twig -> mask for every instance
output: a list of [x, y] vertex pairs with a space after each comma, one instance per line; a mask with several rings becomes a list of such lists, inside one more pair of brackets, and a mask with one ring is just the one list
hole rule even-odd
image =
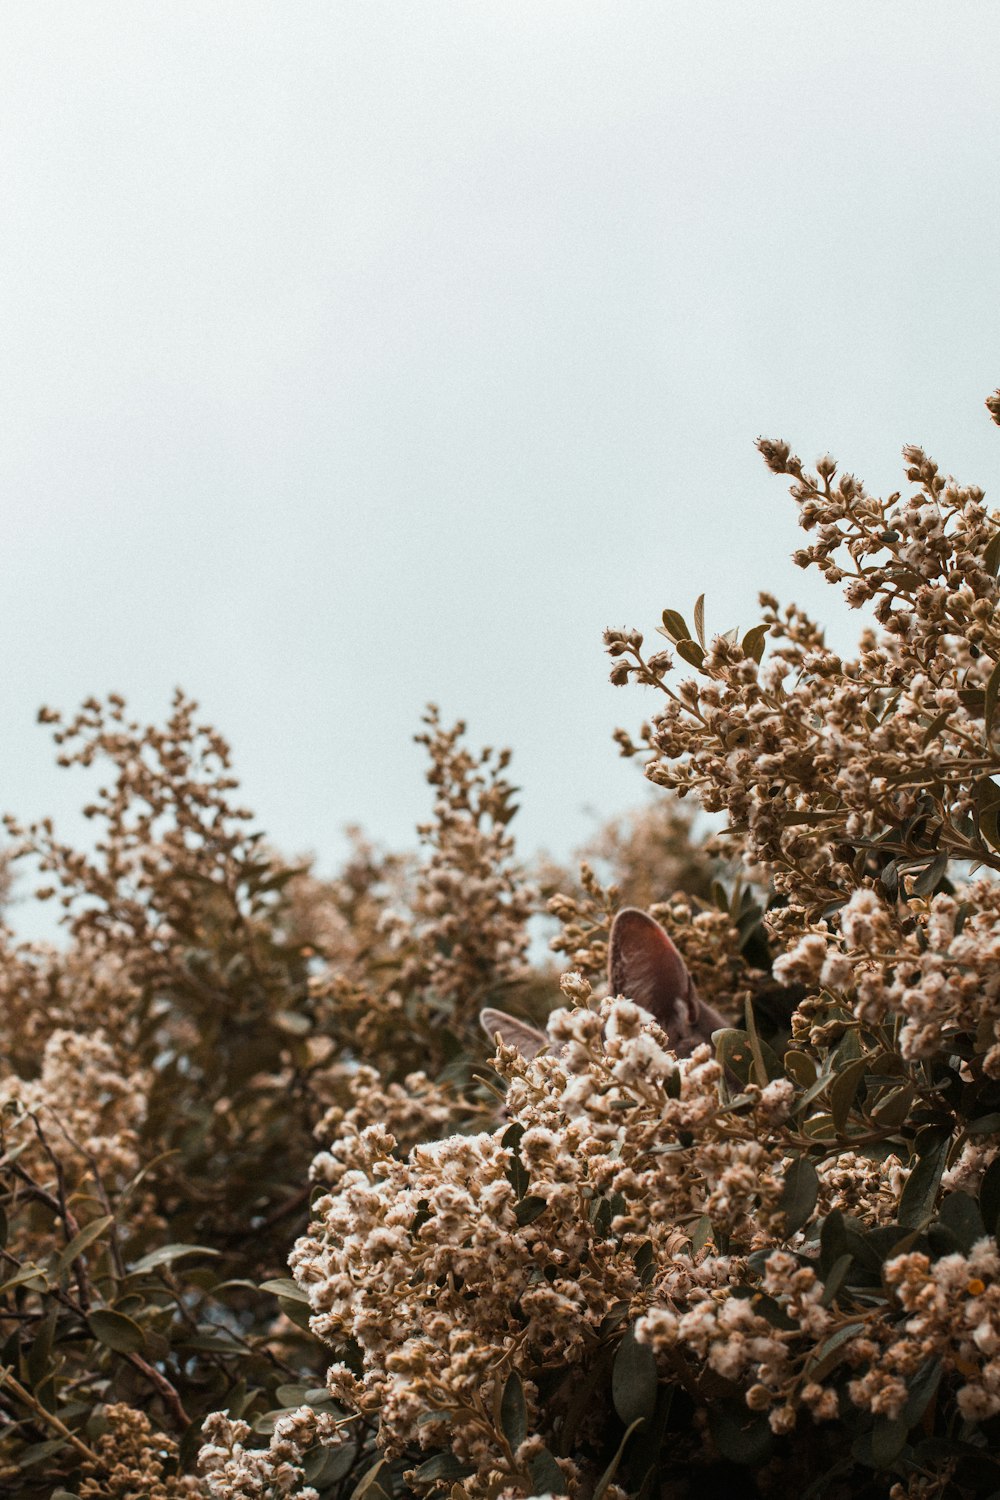
[[55, 1414], [46, 1410], [32, 1393], [27, 1390], [13, 1375], [8, 1367], [0, 1367], [0, 1383], [9, 1387], [14, 1394], [35, 1416], [38, 1421], [49, 1426], [68, 1442], [85, 1458], [99, 1470], [104, 1467], [98, 1455], [63, 1423]]

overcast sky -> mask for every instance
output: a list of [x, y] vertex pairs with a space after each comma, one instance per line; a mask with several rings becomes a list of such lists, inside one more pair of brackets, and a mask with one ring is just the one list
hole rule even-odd
[[1, 804], [28, 816], [80, 805], [79, 773], [57, 772], [35, 710], [119, 689], [142, 715], [161, 718], [180, 683], [233, 741], [248, 800], [277, 844], [335, 868], [349, 821], [400, 847], [430, 804], [412, 734], [428, 698], [468, 721], [474, 740], [514, 746], [522, 848], [568, 853], [605, 816], [641, 799], [641, 775], [615, 756], [611, 728], [636, 725], [653, 704], [641, 691], [610, 688], [600, 634], [608, 623], [652, 630], [664, 606], [686, 610], [704, 588], [709, 628], [755, 624], [761, 586], [830, 615], [840, 646], [856, 632], [837, 595], [791, 566], [795, 508], [752, 448], [756, 435], [786, 436], [806, 459], [828, 449], [876, 489], [901, 483], [900, 445], [920, 440], [949, 471], [993, 490], [1000, 444], [981, 402], [1000, 381], [999, 15], [980, 3], [608, 3], [285, 0], [7, 3], [0, 13], [0, 469], [4, 522]]

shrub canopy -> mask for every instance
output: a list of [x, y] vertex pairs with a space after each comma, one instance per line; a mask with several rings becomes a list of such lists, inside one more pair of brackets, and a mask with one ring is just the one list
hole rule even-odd
[[[90, 849], [63, 844], [52, 825], [8, 823], [16, 859], [35, 861], [39, 898], [60, 903], [66, 941], [42, 946], [2, 935], [0, 1484], [13, 1496], [364, 1500], [449, 1493], [456, 1500], [717, 1494], [968, 1498], [1000, 1492], [1000, 718], [1000, 523], [978, 490], [947, 479], [919, 448], [904, 448], [908, 491], [878, 500], [827, 456], [808, 471], [783, 442], [759, 442], [769, 469], [790, 479], [806, 544], [795, 554], [870, 615], [854, 659], [842, 660], [803, 611], [763, 594], [758, 625], [712, 634], [699, 598], [690, 618], [667, 608], [653, 652], [638, 631], [607, 631], [613, 681], [653, 689], [656, 704], [639, 734], [616, 739], [670, 797], [632, 825], [610, 829], [577, 879], [545, 869], [533, 883], [515, 858], [508, 752], [475, 751], [431, 709], [422, 730], [435, 802], [415, 857], [386, 856], [355, 833], [351, 857], [332, 881], [273, 852], [238, 801], [227, 745], [180, 693], [163, 728], [134, 723], [122, 699], [91, 700], [69, 721], [46, 709], [63, 765], [103, 766]], [[701, 993], [730, 1023], [684, 1059], [632, 996], [600, 996], [611, 918], [636, 899], [665, 923]], [[493, 1058], [476, 1022], [484, 1005], [547, 1021], [551, 1047], [530, 1058], [504, 1045]], [[557, 924], [563, 993], [528, 945], [541, 886]], [[685, 797], [725, 823], [701, 848]]]

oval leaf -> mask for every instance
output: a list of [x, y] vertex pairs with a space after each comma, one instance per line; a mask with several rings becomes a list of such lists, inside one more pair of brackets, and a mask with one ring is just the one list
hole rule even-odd
[[898, 1218], [900, 1224], [908, 1228], [915, 1228], [922, 1224], [931, 1214], [946, 1161], [950, 1140], [947, 1138], [933, 1145], [918, 1161], [904, 1187], [900, 1198]]
[[819, 1189], [819, 1182], [815, 1167], [808, 1157], [802, 1156], [792, 1162], [785, 1174], [784, 1185], [779, 1205], [785, 1219], [785, 1231], [788, 1236], [794, 1235], [807, 1222], [815, 1207]]
[[501, 1427], [511, 1447], [515, 1451], [524, 1442], [527, 1435], [527, 1413], [522, 1383], [518, 1371], [512, 1371], [505, 1384], [501, 1400]]
[[629, 1426], [637, 1420], [650, 1418], [655, 1410], [658, 1386], [656, 1360], [651, 1348], [635, 1340], [634, 1329], [630, 1328], [626, 1333], [616, 1354], [612, 1374], [612, 1398], [616, 1412], [625, 1425]]
[[95, 1336], [102, 1344], [116, 1352], [125, 1354], [139, 1352], [145, 1346], [145, 1338], [141, 1327], [130, 1318], [112, 1309], [102, 1308], [90, 1313], [88, 1320], [91, 1329]]
[[220, 1252], [209, 1247], [187, 1244], [170, 1244], [160, 1247], [140, 1259], [132, 1268], [132, 1273], [142, 1273], [193, 1255], [218, 1256]]
[[93, 1221], [80, 1230], [60, 1253], [54, 1269], [54, 1279], [58, 1280], [62, 1275], [83, 1252], [102, 1235], [113, 1222], [113, 1215], [106, 1215]]

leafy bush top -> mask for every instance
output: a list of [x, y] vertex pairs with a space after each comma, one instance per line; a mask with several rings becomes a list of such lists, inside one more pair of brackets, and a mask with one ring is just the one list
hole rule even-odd
[[841, 660], [805, 614], [764, 594], [759, 625], [710, 636], [700, 598], [692, 622], [668, 608], [652, 654], [637, 631], [608, 631], [613, 681], [653, 687], [658, 706], [637, 738], [618, 732], [623, 754], [644, 754], [649, 780], [726, 817], [714, 873], [675, 813], [668, 857], [651, 821], [609, 846], [624, 883], [664, 920], [701, 988], [733, 1023], [683, 1060], [632, 998], [593, 995], [620, 892], [585, 866], [579, 885], [552, 894], [565, 1004], [548, 1019], [552, 1048], [529, 1060], [502, 1046], [489, 1073], [475, 1017], [487, 1003], [542, 1015], [548, 975], [528, 967], [527, 923], [538, 898], [514, 859], [506, 752], [474, 754], [431, 710], [423, 732], [437, 801], [417, 860], [384, 857], [360, 839], [340, 878], [327, 882], [276, 857], [236, 803], [227, 747], [181, 695], [164, 730], [134, 724], [118, 697], [54, 724], [65, 764], [110, 762], [113, 777], [88, 810], [100, 830], [90, 853], [61, 844], [50, 824], [8, 826], [65, 912], [65, 947], [4, 944], [3, 1210], [0, 1478], [12, 1494], [378, 1500], [389, 1495], [661, 1497], [716, 1493], [972, 1497], [1000, 1490], [1000, 920], [999, 525], [979, 490], [947, 480], [918, 448], [903, 450], [911, 492], [877, 500], [826, 457], [809, 473], [784, 443], [760, 442], [768, 467], [789, 477], [808, 543], [795, 555], [874, 614], [854, 660]]

